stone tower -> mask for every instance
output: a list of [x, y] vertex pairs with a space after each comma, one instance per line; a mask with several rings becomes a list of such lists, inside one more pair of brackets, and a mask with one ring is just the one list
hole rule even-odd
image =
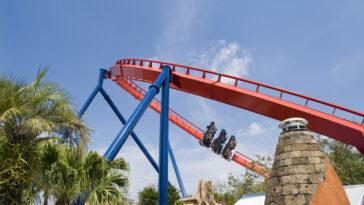
[[340, 205], [350, 204], [345, 192], [337, 175], [330, 162], [323, 152], [319, 143], [313, 137], [313, 133], [306, 129], [307, 121], [299, 118], [292, 118], [282, 122], [280, 126], [283, 130], [279, 138], [278, 144], [276, 148], [275, 157], [268, 185], [265, 203], [267, 205], [304, 205], [308, 204], [315, 205], [321, 204]]

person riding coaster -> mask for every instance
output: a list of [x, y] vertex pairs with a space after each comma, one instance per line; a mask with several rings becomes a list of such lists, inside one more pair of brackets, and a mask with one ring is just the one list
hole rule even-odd
[[227, 134], [225, 129], [222, 129], [219, 135], [216, 139], [214, 139], [211, 145], [211, 147], [213, 151], [214, 152], [219, 155], [220, 155], [223, 149], [224, 145], [227, 140], [226, 134], [227, 136]]
[[216, 133], [217, 129], [215, 126], [215, 124], [213, 120], [208, 127], [207, 125], [207, 130], [204, 134], [202, 139], [199, 142], [201, 146], [204, 146], [208, 148], [210, 147]]
[[227, 134], [225, 129], [222, 129], [218, 137], [216, 139], [215, 136], [217, 129], [214, 122], [212, 121], [207, 127], [207, 129], [205, 133], [204, 131], [203, 137], [199, 142], [201, 146], [206, 146], [204, 147], [210, 148], [215, 153], [222, 156], [225, 159], [230, 161], [235, 151], [237, 144], [235, 136], [231, 136], [225, 146], [225, 142], [227, 141]]
[[224, 148], [221, 154], [222, 157], [227, 160], [230, 161], [235, 151], [235, 149], [237, 145], [237, 144], [235, 136], [232, 135], [227, 143]]

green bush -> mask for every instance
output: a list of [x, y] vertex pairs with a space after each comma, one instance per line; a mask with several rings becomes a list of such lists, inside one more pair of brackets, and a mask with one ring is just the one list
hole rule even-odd
[[[138, 193], [139, 203], [141, 205], [157, 205], [158, 203], [158, 192], [155, 186], [153, 185], [152, 185], [145, 187], [143, 190]], [[176, 187], [172, 185], [168, 187], [168, 205], [174, 205], [179, 204], [178, 202], [180, 199], [179, 192]]]

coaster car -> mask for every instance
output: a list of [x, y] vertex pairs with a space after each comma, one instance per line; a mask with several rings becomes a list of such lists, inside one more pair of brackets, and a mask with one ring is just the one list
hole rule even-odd
[[216, 139], [214, 139], [211, 145], [212, 150], [217, 154], [220, 155], [224, 146], [225, 143], [227, 139], [226, 134], [227, 136], [227, 134], [225, 129], [222, 129], [219, 135]]
[[204, 146], [208, 148], [210, 147], [216, 133], [217, 129], [215, 126], [215, 123], [212, 121], [208, 127], [207, 125], [207, 130], [204, 134], [203, 137], [199, 142], [201, 146]]
[[227, 143], [224, 148], [221, 154], [223, 158], [230, 161], [234, 153], [235, 149], [237, 145], [236, 139], [235, 136], [232, 135]]

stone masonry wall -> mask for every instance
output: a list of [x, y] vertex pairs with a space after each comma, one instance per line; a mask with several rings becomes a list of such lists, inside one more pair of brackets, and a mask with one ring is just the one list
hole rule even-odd
[[293, 204], [297, 205], [306, 204], [310, 204], [311, 199], [313, 194], [317, 188], [318, 184], [324, 182], [325, 172], [326, 157], [322, 151], [320, 145], [313, 137], [312, 132], [306, 131], [290, 131], [280, 135], [278, 144], [276, 150], [275, 157], [270, 178], [268, 184], [268, 188], [265, 203], [267, 205], [289, 205]]

